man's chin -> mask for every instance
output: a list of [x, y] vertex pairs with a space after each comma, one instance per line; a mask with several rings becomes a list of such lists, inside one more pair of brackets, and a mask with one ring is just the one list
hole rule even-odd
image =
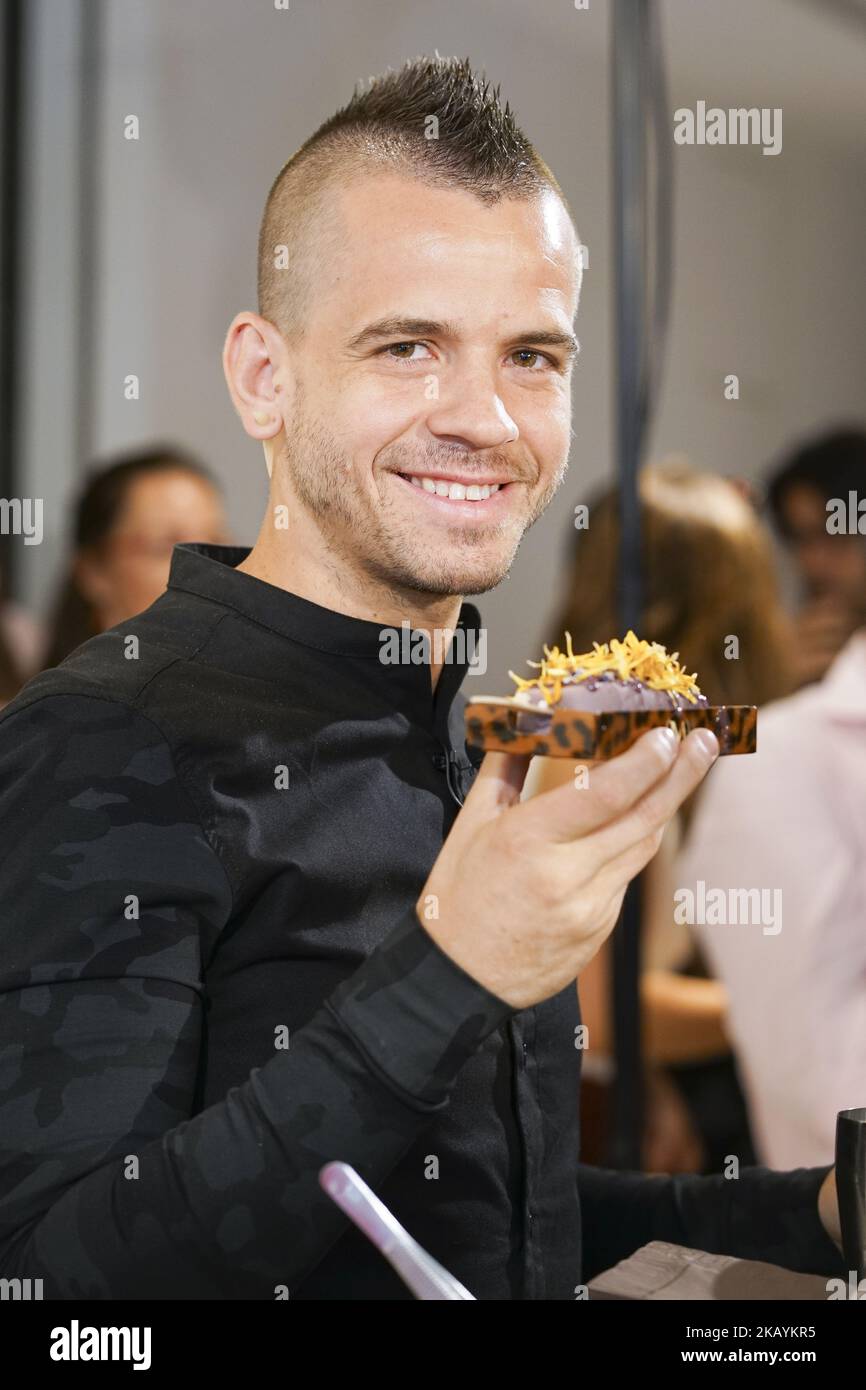
[[402, 566], [389, 577], [399, 588], [425, 596], [453, 597], [486, 593], [499, 585], [509, 572], [514, 556], [510, 554], [503, 558], [489, 558], [483, 561], [478, 558], [469, 563], [464, 559], [457, 560], [452, 556], [443, 557], [442, 563], [435, 567], [429, 563]]

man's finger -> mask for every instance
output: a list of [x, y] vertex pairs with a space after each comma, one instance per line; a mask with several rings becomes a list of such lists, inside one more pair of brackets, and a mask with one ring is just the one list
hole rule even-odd
[[553, 843], [567, 843], [591, 834], [610, 822], [617, 820], [645, 795], [651, 787], [669, 772], [676, 759], [679, 746], [678, 738], [670, 729], [664, 728], [645, 733], [624, 753], [613, 759], [593, 764], [586, 785], [565, 784], [540, 794], [520, 807], [520, 814], [528, 831]]
[[591, 844], [601, 863], [607, 863], [628, 852], [633, 845], [664, 827], [686, 799], [698, 786], [718, 755], [718, 742], [708, 729], [691, 732], [681, 745], [679, 755], [668, 775], [661, 779], [638, 801], [618, 819], [602, 827], [591, 836]]

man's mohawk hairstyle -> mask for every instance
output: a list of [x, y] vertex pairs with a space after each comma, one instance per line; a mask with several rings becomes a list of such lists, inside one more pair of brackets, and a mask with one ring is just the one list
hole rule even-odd
[[[270, 188], [260, 229], [258, 264], [259, 305], [262, 315], [285, 328], [299, 322], [309, 296], [310, 264], [304, 248], [314, 243], [320, 249], [327, 224], [327, 201], [333, 187], [387, 169], [436, 185], [464, 190], [490, 206], [504, 197], [530, 199], [550, 187], [567, 203], [557, 181], [518, 124], [507, 102], [502, 106], [498, 89], [472, 70], [469, 60], [435, 56], [410, 59], [403, 66], [359, 84], [349, 102], [323, 123], [283, 166]], [[274, 269], [275, 247], [288, 246], [288, 272]]]
[[[485, 76], [473, 73], [469, 59], [445, 58], [438, 56], [410, 59], [400, 68], [359, 83], [350, 101], [319, 128], [304, 149], [338, 132], [367, 130], [374, 139], [384, 137], [397, 155], [399, 146], [409, 142], [425, 150], [425, 161], [457, 176], [462, 172], [468, 185], [487, 185], [490, 192], [503, 184], [526, 184], [526, 192], [539, 187], [542, 168], [532, 145], [517, 123], [507, 101], [501, 105], [499, 86], [492, 86]], [[435, 117], [438, 125], [433, 139], [428, 134], [430, 117]]]

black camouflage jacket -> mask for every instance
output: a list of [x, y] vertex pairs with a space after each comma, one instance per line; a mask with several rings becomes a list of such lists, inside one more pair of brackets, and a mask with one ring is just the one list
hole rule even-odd
[[[579, 1013], [575, 989], [519, 1014], [469, 977], [436, 946], [414, 915], [417, 897], [475, 773], [462, 737], [462, 663], [446, 664], [433, 696], [426, 666], [382, 664], [380, 627], [336, 614], [235, 570], [246, 549], [178, 546], [167, 593], [145, 613], [84, 645], [59, 667], [36, 677], [0, 716], [0, 1278], [42, 1278], [47, 1298], [407, 1298], [403, 1283], [318, 1187], [319, 1168], [332, 1158], [352, 1163], [421, 1243], [482, 1299], [574, 1299], [583, 1279], [655, 1237], [837, 1275], [843, 1263], [817, 1220], [816, 1196], [825, 1168], [784, 1174], [746, 1168], [736, 1182], [714, 1177], [647, 1178], [578, 1165]], [[460, 621], [476, 626], [476, 609], [464, 603]]]

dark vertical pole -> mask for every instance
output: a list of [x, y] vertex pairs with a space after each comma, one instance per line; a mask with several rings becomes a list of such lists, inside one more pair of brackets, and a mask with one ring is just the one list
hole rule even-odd
[[87, 0], [81, 11], [81, 80], [79, 113], [80, 195], [78, 204], [80, 261], [79, 268], [77, 318], [77, 408], [74, 426], [76, 467], [81, 470], [93, 454], [96, 404], [94, 368], [98, 315], [96, 296], [99, 281], [96, 273], [100, 251], [98, 236], [101, 199], [99, 144], [102, 116], [102, 56], [104, 13], [102, 0]]
[[[20, 330], [19, 313], [20, 240], [19, 233], [20, 201], [20, 143], [22, 91], [20, 78], [23, 43], [23, 0], [2, 0], [2, 42], [0, 86], [0, 497], [11, 498], [19, 494], [18, 445], [18, 423], [16, 413], [16, 340]], [[7, 595], [15, 590], [16, 576], [14, 570], [16, 549], [10, 536], [0, 536], [0, 570]]]
[[[632, 628], [641, 636], [641, 549], [638, 479], [641, 456], [641, 395], [643, 379], [645, 330], [645, 126], [647, 111], [644, 70], [646, 8], [649, 0], [615, 0], [613, 15], [613, 116], [616, 356], [616, 452], [619, 487], [621, 540], [618, 561], [618, 606], [622, 631]], [[639, 880], [630, 884], [613, 938], [614, 977], [613, 1012], [617, 1075], [615, 1084], [609, 1161], [617, 1167], [640, 1167], [642, 1104], [639, 992], [640, 940]]]

